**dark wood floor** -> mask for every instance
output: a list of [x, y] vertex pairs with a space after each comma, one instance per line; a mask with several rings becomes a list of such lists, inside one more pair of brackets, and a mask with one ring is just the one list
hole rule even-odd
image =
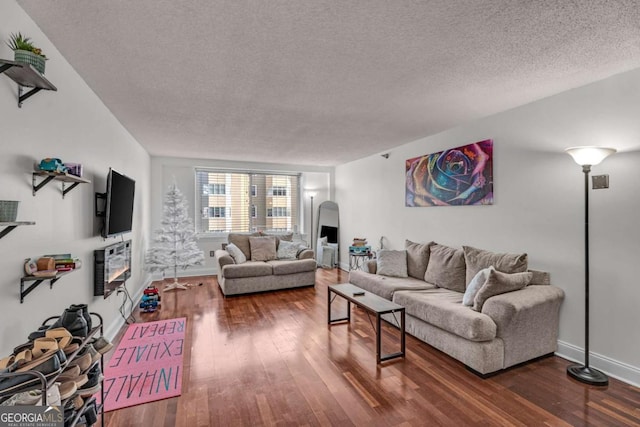
[[[106, 426], [196, 426], [325, 425], [342, 426], [353, 425], [406, 426], [412, 425], [481, 426], [640, 426], [640, 390], [613, 379], [606, 389], [591, 387], [567, 378], [565, 370], [569, 362], [557, 357], [546, 358], [483, 380], [466, 370], [462, 364], [412, 337], [407, 337], [407, 357], [376, 366], [375, 360], [375, 334], [365, 312], [355, 308], [351, 324], [327, 326], [326, 302], [328, 285], [347, 281], [348, 273], [337, 270], [318, 270], [316, 287], [227, 298], [223, 298], [214, 277], [191, 278], [191, 283], [202, 284], [185, 291], [172, 291], [162, 294], [162, 309], [154, 313], [134, 315], [140, 322], [187, 316], [182, 396], [112, 412], [105, 415]], [[387, 325], [383, 329], [383, 352], [391, 352], [398, 348], [397, 330]]]

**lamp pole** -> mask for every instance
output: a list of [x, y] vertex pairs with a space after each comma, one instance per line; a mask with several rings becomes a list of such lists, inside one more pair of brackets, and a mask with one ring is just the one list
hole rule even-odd
[[312, 193], [310, 196], [310, 245], [311, 249], [314, 249], [313, 240], [313, 202], [314, 196]]
[[585, 334], [584, 365], [572, 365], [567, 368], [567, 374], [578, 381], [592, 385], [601, 386], [605, 386], [609, 383], [607, 375], [600, 371], [590, 367], [589, 362], [589, 289], [590, 281], [589, 258], [589, 174], [591, 170], [591, 166], [598, 164], [609, 155], [615, 153], [615, 149], [595, 147], [574, 147], [566, 150], [583, 169], [584, 177], [585, 211], [585, 322]]

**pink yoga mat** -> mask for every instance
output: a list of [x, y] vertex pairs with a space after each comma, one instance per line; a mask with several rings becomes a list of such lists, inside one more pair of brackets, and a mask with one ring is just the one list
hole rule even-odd
[[126, 407], [177, 396], [181, 394], [183, 362], [183, 352], [186, 318], [179, 318], [152, 322], [131, 324], [110, 359], [105, 365], [104, 374], [105, 412]]

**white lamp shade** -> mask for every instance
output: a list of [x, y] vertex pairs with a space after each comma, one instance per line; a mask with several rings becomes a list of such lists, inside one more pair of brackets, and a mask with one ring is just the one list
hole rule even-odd
[[607, 157], [612, 154], [616, 153], [616, 149], [604, 147], [586, 146], [581, 147], [572, 147], [565, 150], [567, 154], [571, 155], [576, 163], [582, 166], [588, 165], [592, 166], [600, 163]]

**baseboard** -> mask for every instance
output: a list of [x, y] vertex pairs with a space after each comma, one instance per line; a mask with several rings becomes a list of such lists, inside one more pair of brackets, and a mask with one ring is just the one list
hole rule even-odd
[[[134, 306], [130, 307], [130, 304], [126, 304], [127, 311], [125, 313], [127, 316], [131, 314], [132, 310], [135, 309], [136, 302], [140, 300], [145, 288], [150, 285], [153, 281], [152, 275], [147, 274], [144, 278], [141, 286], [137, 289], [131, 294], [131, 298], [134, 302]], [[115, 319], [104, 331], [104, 335], [109, 341], [113, 341], [116, 336], [125, 323], [125, 321], [122, 316], [118, 312], [118, 315]]]
[[[594, 367], [612, 377], [636, 387], [640, 387], [640, 368], [633, 366], [590, 351], [589, 362], [590, 366]], [[568, 343], [558, 340], [558, 350], [555, 354], [560, 357], [578, 363], [584, 363], [584, 349]]]

